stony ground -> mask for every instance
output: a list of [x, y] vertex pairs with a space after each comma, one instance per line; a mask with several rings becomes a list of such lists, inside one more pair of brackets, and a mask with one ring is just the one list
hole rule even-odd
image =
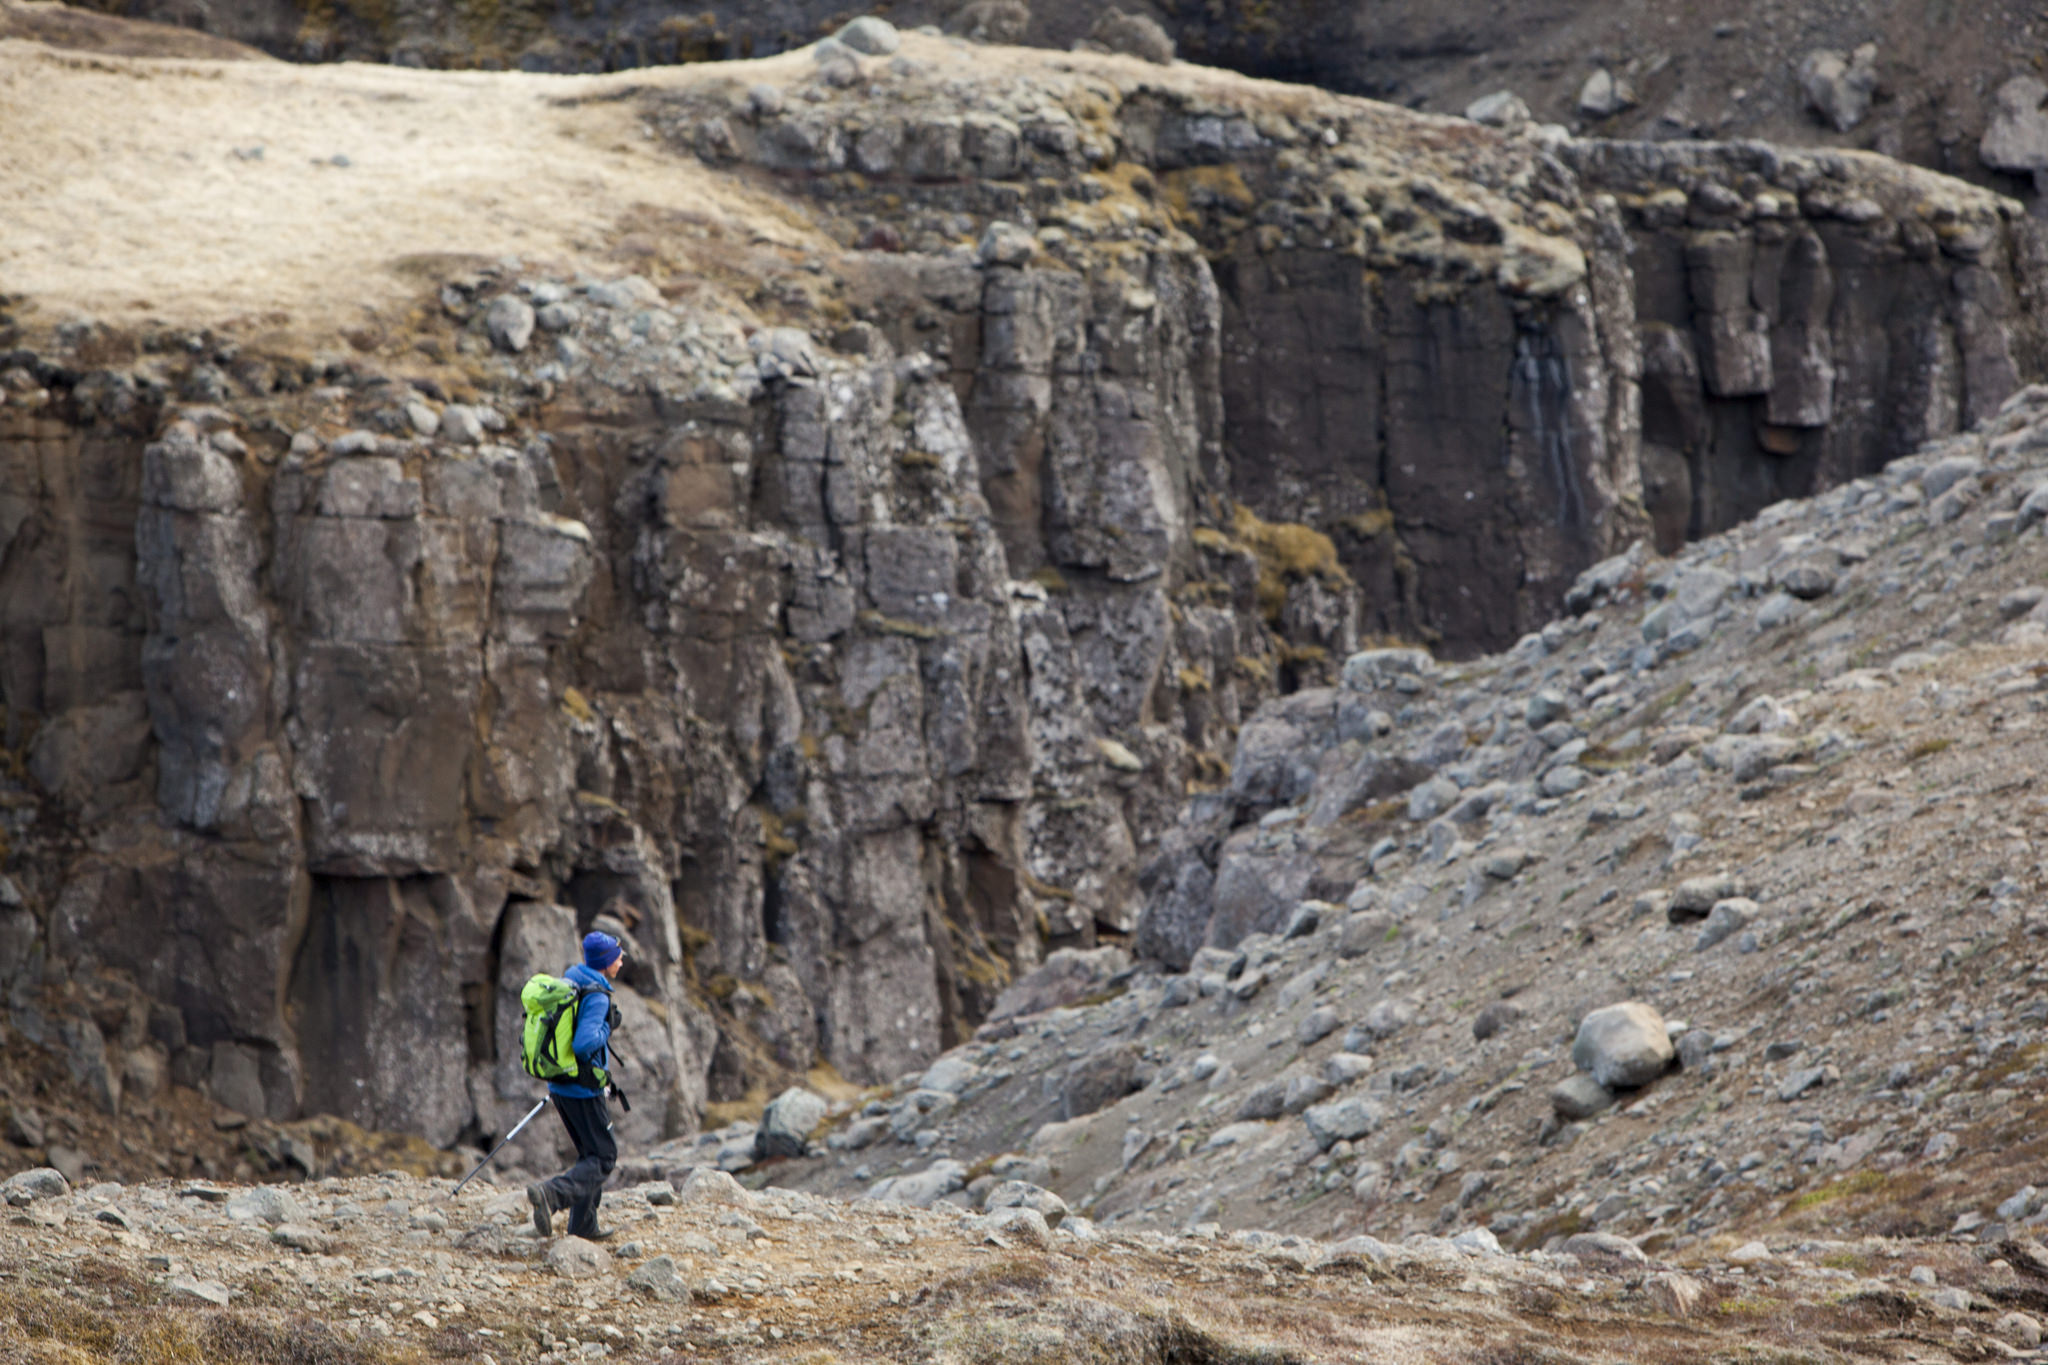
[[9, 1182], [10, 1236], [0, 1254], [0, 1358], [24, 1361], [398, 1361], [675, 1360], [903, 1361], [1677, 1360], [1798, 1348], [1798, 1359], [1962, 1360], [2038, 1357], [2035, 1313], [2048, 1298], [2048, 1250], [2013, 1242], [1997, 1257], [1959, 1246], [1901, 1241], [1808, 1242], [1662, 1265], [1614, 1238], [1582, 1237], [1571, 1252], [1504, 1255], [1483, 1235], [1391, 1246], [1366, 1236], [1336, 1245], [1274, 1234], [1106, 1232], [1071, 1214], [1054, 1226], [1032, 1209], [992, 1215], [746, 1189], [709, 1171], [612, 1194], [610, 1249], [534, 1233], [522, 1195], [475, 1185], [451, 1202], [449, 1184], [397, 1175], [256, 1188], [162, 1182], [69, 1189], [52, 1172]]
[[[2048, 1221], [2048, 944], [2043, 881], [2043, 588], [2048, 562], [2035, 488], [2048, 455], [2048, 392], [2028, 390], [1990, 427], [1663, 562], [1616, 560], [1582, 581], [1581, 614], [1473, 665], [1408, 673], [1399, 654], [1360, 656], [1334, 697], [1279, 701], [1246, 727], [1229, 793], [1264, 814], [1231, 837], [1215, 892], [1219, 921], [1247, 878], [1276, 931], [1197, 954], [1187, 975], [1124, 971], [1114, 950], [1051, 965], [1011, 1005], [1072, 1005], [984, 1027], [982, 1039], [827, 1126], [811, 1157], [774, 1166], [771, 1180], [848, 1193], [908, 1177], [910, 1197], [979, 1199], [1002, 1153], [1107, 1226], [1175, 1230], [1207, 1224], [1388, 1237], [1487, 1226], [1507, 1244], [1535, 1248], [1593, 1226], [1668, 1252], [1697, 1255], [1732, 1236], [1946, 1235], [1990, 1244]], [[1572, 1097], [1574, 1028], [1589, 1010], [1634, 999], [1659, 1010], [1683, 1062], [1643, 1088]], [[1348, 798], [1341, 776], [1377, 754], [1403, 754], [1435, 776], [1390, 800]], [[1322, 900], [1278, 907], [1290, 850], [1308, 852]], [[1366, 740], [1315, 738], [1316, 706], [1362, 710]], [[704, 1138], [696, 1157], [749, 1158], [745, 1130]]]

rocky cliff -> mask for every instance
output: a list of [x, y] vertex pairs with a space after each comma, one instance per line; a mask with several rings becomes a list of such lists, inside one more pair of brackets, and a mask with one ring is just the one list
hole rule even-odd
[[[635, 938], [625, 1006], [631, 1142], [690, 1132], [707, 1109], [825, 1062], [858, 1083], [890, 1079], [967, 1035], [1009, 980], [1053, 949], [1132, 935], [1155, 856], [1188, 797], [1247, 779], [1224, 759], [1258, 703], [1335, 677], [1364, 634], [1407, 634], [1464, 654], [1540, 625], [1577, 572], [1652, 526], [1668, 544], [1860, 471], [1992, 408], [2040, 359], [2027, 311], [2038, 269], [2011, 202], [1874, 158], [1740, 146], [1565, 143], [1204, 70], [1138, 60], [853, 37], [770, 61], [604, 80], [70, 60], [21, 44], [3, 52], [43, 104], [157, 101], [177, 129], [178, 80], [203, 72], [213, 101], [284, 89], [354, 141], [306, 159], [238, 140], [196, 170], [125, 122], [105, 156], [155, 168], [159, 196], [99, 200], [107, 225], [132, 211], [163, 268], [137, 284], [119, 247], [74, 258], [63, 178], [10, 152], [23, 217], [0, 417], [0, 682], [7, 712], [9, 860], [0, 962], [18, 1032], [62, 1046], [106, 1108], [145, 1103], [167, 1079], [250, 1116], [325, 1111], [446, 1142], [500, 1132], [529, 1092], [506, 1053], [517, 985], [598, 922]], [[334, 176], [357, 177], [288, 244], [245, 238], [242, 271], [203, 274], [241, 223]], [[563, 177], [526, 219], [455, 168], [509, 150]], [[451, 184], [472, 216], [414, 217]], [[544, 241], [508, 258], [507, 220]], [[638, 180], [606, 179], [634, 141]], [[356, 263], [309, 279], [304, 258]]]

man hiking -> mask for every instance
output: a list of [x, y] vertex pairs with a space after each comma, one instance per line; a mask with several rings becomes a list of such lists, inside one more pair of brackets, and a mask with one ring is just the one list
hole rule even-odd
[[553, 1234], [552, 1217], [556, 1210], [569, 1209], [568, 1234], [592, 1241], [607, 1240], [611, 1233], [598, 1227], [597, 1216], [603, 1184], [617, 1162], [617, 1149], [604, 1096], [610, 1039], [618, 1018], [611, 988], [624, 963], [624, 950], [617, 937], [595, 930], [582, 939], [583, 961], [568, 967], [563, 976], [580, 990], [572, 1046], [578, 1074], [548, 1082], [550, 1097], [574, 1144], [577, 1160], [566, 1172], [526, 1187], [536, 1229], [543, 1237]]

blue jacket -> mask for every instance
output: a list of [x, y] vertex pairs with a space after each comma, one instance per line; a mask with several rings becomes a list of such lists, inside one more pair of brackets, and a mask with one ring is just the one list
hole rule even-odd
[[[571, 1047], [578, 1060], [594, 1067], [609, 1068], [608, 1045], [612, 1029], [609, 1022], [612, 1003], [612, 981], [579, 962], [568, 967], [562, 975], [580, 987], [595, 989], [581, 999]], [[548, 1087], [552, 1094], [563, 1097], [586, 1099], [600, 1097], [600, 1091], [571, 1082], [551, 1081]]]

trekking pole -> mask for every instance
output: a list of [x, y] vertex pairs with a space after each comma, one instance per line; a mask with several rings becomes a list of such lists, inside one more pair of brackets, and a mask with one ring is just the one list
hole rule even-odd
[[452, 1200], [469, 1181], [482, 1172], [492, 1159], [527, 1126], [530, 1122], [549, 1102], [549, 1096], [544, 1097], [529, 1111], [485, 1157], [482, 1162], [449, 1192], [446, 1198]]
[[[645, 1066], [634, 1057], [623, 1050], [620, 1046], [623, 1040], [622, 1030], [615, 1027], [606, 1046], [623, 1060], [646, 1070]], [[613, 1095], [619, 1102], [623, 1113], [631, 1113], [631, 1101], [613, 1077], [610, 1088]]]

